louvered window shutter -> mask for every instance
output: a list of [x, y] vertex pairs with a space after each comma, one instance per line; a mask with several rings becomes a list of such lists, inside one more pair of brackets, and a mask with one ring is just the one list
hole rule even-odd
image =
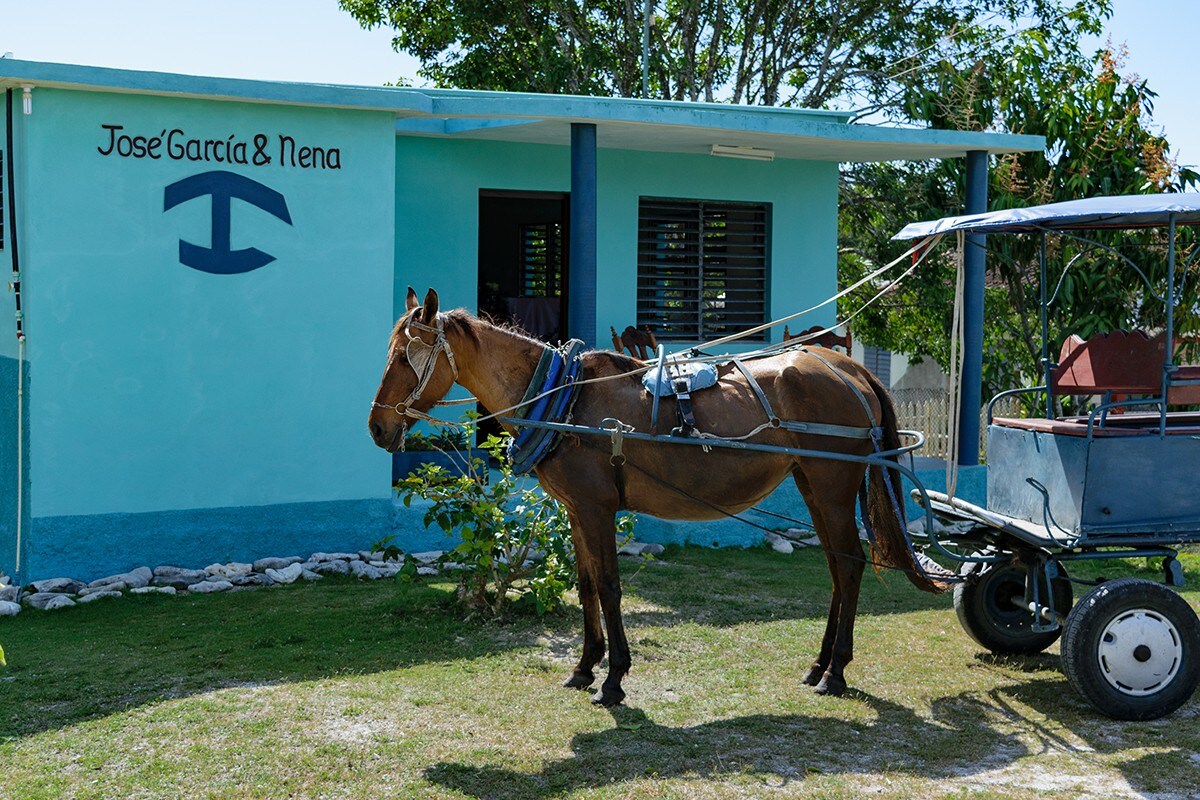
[[[649, 326], [659, 340], [701, 341], [742, 331], [767, 321], [768, 281], [769, 205], [673, 199], [641, 198], [639, 206], [637, 309], [637, 326]], [[761, 341], [766, 337], [763, 333], [750, 338]]]

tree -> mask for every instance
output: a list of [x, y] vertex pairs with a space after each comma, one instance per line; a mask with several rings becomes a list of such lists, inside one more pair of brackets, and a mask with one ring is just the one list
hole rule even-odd
[[[1197, 183], [1197, 173], [1171, 162], [1168, 141], [1152, 128], [1153, 93], [1145, 79], [1122, 75], [1121, 53], [1108, 46], [1088, 58], [1076, 47], [1064, 53], [1039, 29], [1013, 36], [1005, 53], [993, 52], [963, 70], [943, 64], [926, 87], [907, 96], [910, 113], [939, 127], [1045, 135], [1047, 151], [996, 158], [989, 181], [989, 207], [999, 209], [1106, 194], [1178, 191]], [[850, 281], [902, 252], [907, 247], [887, 240], [905, 222], [961, 212], [961, 176], [958, 164], [944, 163], [858, 165], [847, 168], [841, 218], [840, 279]], [[988, 278], [985, 294], [985, 392], [1040, 382], [1040, 331], [1036, 283], [1039, 242], [1036, 237], [989, 237]], [[1049, 237], [1050, 292], [1060, 279], [1058, 301], [1052, 306], [1050, 324], [1053, 359], [1064, 336], [1133, 327], [1150, 328], [1163, 325], [1163, 309], [1127, 265], [1099, 250], [1064, 276], [1060, 268], [1085, 249], [1077, 240]], [[916, 275], [855, 321], [856, 333], [871, 344], [914, 355], [930, 355], [946, 368], [954, 267], [950, 247], [924, 263]], [[1140, 251], [1139, 261], [1159, 294], [1165, 282], [1164, 235], [1155, 232], [1091, 237]], [[1180, 330], [1191, 333], [1198, 326], [1194, 310], [1185, 309]], [[860, 292], [846, 299], [841, 312], [849, 313], [866, 299]], [[1193, 289], [1197, 276], [1189, 275], [1187, 284]]]
[[[1089, 58], [1079, 49], [1082, 36], [1099, 34], [1112, 8], [1109, 0], [651, 0], [650, 95], [658, 98], [804, 107], [856, 106], [859, 119], [953, 129], [1038, 134], [1047, 138], [1047, 151], [993, 159], [988, 198], [992, 209], [1104, 194], [1179, 190], [1196, 183], [1197, 174], [1171, 163], [1168, 141], [1151, 127], [1154, 94], [1145, 80], [1121, 74], [1120, 54], [1109, 46]], [[421, 75], [438, 85], [465, 88], [628, 96], [641, 95], [641, 39], [643, 4], [634, 0], [339, 0], [364, 27], [387, 25], [395, 30], [394, 46], [421, 59]], [[846, 165], [842, 170], [839, 275], [845, 285], [905, 250], [889, 238], [907, 222], [962, 212], [962, 166], [952, 161]], [[1040, 334], [1030, 276], [1036, 269], [1036, 241], [993, 238], [989, 245], [989, 284], [985, 299], [985, 390], [1007, 388], [1039, 375]], [[913, 356], [930, 355], [946, 367], [953, 290], [951, 262], [944, 256], [930, 259], [901, 287], [854, 320], [858, 339]], [[1156, 324], [1155, 310], [1113, 263], [1064, 277], [1062, 299], [1087, 298], [1087, 303], [1061, 303], [1050, 323], [1056, 344], [1067, 331], [1086, 335], [1107, 326]], [[866, 287], [838, 304], [844, 318], [879, 288]], [[1052, 261], [1075, 255], [1071, 242], [1055, 241]], [[1200, 325], [1190, 309], [1183, 320], [1187, 331]], [[1148, 276], [1161, 283], [1161, 268]]]
[[[920, 80], [923, 64], [943, 58], [956, 60], [980, 42], [1029, 17], [1046, 20], [1063, 13], [1057, 0], [674, 0], [651, 0], [650, 97], [820, 108], [840, 98], [858, 97], [870, 110], [894, 106], [899, 88]], [[640, 96], [644, 3], [635, 0], [340, 0], [340, 5], [365, 27], [387, 26], [396, 31], [393, 46], [422, 60], [420, 76], [445, 87], [613, 96]], [[1106, 6], [1109, 0], [1085, 0], [1086, 6]]]

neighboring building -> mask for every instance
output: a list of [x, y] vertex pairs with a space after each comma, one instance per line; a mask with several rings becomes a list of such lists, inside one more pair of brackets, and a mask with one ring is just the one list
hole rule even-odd
[[660, 340], [692, 342], [808, 307], [835, 292], [838, 162], [935, 158], [1041, 149], [1041, 138], [856, 126], [842, 113], [632, 100], [260, 82], [102, 69], [0, 59], [0, 87], [8, 93], [2, 128], [0, 271], [19, 259], [24, 352], [17, 347], [14, 293], [0, 296], [0, 456], [0, 569], [29, 579], [64, 573], [86, 577], [143, 564], [186, 563], [364, 547], [400, 525], [390, 498], [389, 456], [370, 442], [365, 420], [385, 362], [386, 341], [408, 285], [438, 288], [444, 307], [484, 308], [516, 318], [549, 339], [575, 335], [603, 345], [611, 325], [652, 324]]

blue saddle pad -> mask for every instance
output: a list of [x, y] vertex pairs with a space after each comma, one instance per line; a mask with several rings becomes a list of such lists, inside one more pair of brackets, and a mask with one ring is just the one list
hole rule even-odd
[[712, 364], [693, 362], [681, 364], [664, 364], [660, 377], [657, 365], [642, 375], [643, 385], [650, 394], [662, 397], [674, 396], [674, 381], [679, 378], [686, 378], [689, 394], [717, 385], [718, 377], [716, 368]]

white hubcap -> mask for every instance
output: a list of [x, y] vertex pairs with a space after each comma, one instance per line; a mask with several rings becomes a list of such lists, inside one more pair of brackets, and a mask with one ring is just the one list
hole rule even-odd
[[1181, 665], [1183, 649], [1179, 633], [1169, 620], [1150, 609], [1135, 609], [1124, 612], [1110, 621], [1101, 633], [1098, 655], [1104, 676], [1111, 685], [1125, 694], [1138, 696], [1150, 694], [1161, 689], [1175, 677]]

